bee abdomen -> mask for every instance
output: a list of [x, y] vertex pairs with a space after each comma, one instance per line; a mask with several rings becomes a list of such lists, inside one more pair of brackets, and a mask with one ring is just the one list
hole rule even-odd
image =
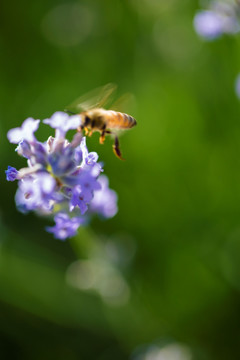
[[109, 119], [108, 124], [109, 128], [116, 128], [123, 129], [130, 128], [136, 125], [136, 120], [131, 116], [127, 114], [119, 112], [113, 111], [109, 111]]
[[123, 113], [125, 114], [123, 114], [125, 118], [127, 118], [128, 123], [129, 121], [129, 126], [130, 128], [136, 125], [136, 121], [135, 118], [130, 115]]

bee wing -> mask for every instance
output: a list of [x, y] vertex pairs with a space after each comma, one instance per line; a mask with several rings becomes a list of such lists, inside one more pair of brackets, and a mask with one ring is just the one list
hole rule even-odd
[[113, 110], [126, 113], [129, 114], [135, 111], [136, 103], [135, 96], [131, 93], [125, 93], [114, 102], [111, 106], [111, 110]]
[[80, 112], [89, 110], [94, 108], [98, 108], [105, 107], [110, 100], [111, 96], [116, 89], [117, 87], [114, 83], [109, 83], [105, 85], [93, 90], [78, 98], [72, 103], [66, 107], [66, 111], [78, 113]]

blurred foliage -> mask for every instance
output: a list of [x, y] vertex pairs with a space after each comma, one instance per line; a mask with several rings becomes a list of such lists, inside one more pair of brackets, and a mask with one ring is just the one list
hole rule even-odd
[[[240, 106], [234, 92], [234, 81], [239, 71], [240, 37], [224, 37], [218, 41], [205, 43], [193, 32], [192, 19], [198, 7], [197, 1], [117, 0], [62, 2], [56, 0], [36, 2], [24, 1], [2, 3], [0, 43], [1, 51], [0, 114], [1, 150], [0, 267], [0, 334], [1, 358], [30, 359], [143, 359], [145, 349], [152, 344], [181, 343], [190, 351], [192, 360], [240, 359], [239, 341], [240, 297]], [[95, 218], [90, 229], [83, 229], [76, 238], [62, 244], [43, 231], [47, 221], [30, 214], [25, 216], [16, 211], [14, 201], [16, 183], [6, 183], [4, 171], [9, 165], [19, 168], [23, 163], [5, 137], [8, 129], [19, 126], [28, 116], [42, 119], [61, 109], [80, 95], [110, 81], [119, 85], [119, 94], [130, 92], [136, 96], [136, 108], [133, 114], [139, 125], [121, 137], [121, 148], [126, 161], [122, 162], [113, 156], [110, 137], [104, 146], [98, 145], [98, 134], [88, 140], [88, 149], [97, 151], [105, 164], [105, 172], [109, 177], [111, 186], [119, 194], [119, 214], [105, 223]], [[96, 281], [93, 274], [81, 272], [90, 269], [106, 269]], [[122, 302], [111, 301], [124, 288], [127, 295]], [[48, 129], [42, 126], [38, 133], [42, 141], [48, 136]], [[183, 360], [189, 360], [189, 352], [181, 351]], [[115, 280], [119, 286], [114, 294], [108, 291], [116, 285]], [[72, 269], [77, 269], [73, 279], [69, 280]], [[176, 359], [168, 352], [167, 360]], [[84, 279], [89, 279], [91, 286], [84, 283]]]

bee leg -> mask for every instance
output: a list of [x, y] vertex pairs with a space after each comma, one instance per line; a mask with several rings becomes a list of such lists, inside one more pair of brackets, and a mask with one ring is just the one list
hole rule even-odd
[[113, 151], [114, 153], [119, 159], [124, 160], [126, 159], [123, 159], [121, 153], [119, 145], [119, 141], [117, 136], [115, 136], [115, 141], [113, 147]]
[[99, 139], [99, 143], [102, 144], [104, 143], [105, 139], [105, 135], [106, 131], [104, 129], [101, 133], [101, 135]]
[[105, 140], [105, 134], [111, 134], [113, 133], [109, 130], [106, 130], [106, 126], [104, 126], [104, 128], [102, 130], [101, 135], [99, 139], [100, 144], [103, 144]]
[[89, 133], [89, 131], [87, 127], [84, 127], [85, 135], [87, 136]]

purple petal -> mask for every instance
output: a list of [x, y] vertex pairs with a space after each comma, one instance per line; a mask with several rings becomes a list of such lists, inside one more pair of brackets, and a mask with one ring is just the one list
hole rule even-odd
[[82, 121], [80, 116], [79, 115], [69, 116], [67, 113], [58, 111], [53, 114], [50, 118], [43, 120], [43, 123], [50, 125], [52, 128], [56, 129], [56, 138], [64, 138], [67, 131], [71, 129], [76, 129], [80, 126]]
[[9, 166], [8, 165], [8, 169], [4, 172], [6, 173], [6, 177], [7, 181], [13, 181], [17, 179], [18, 179], [18, 175], [19, 173], [16, 169], [16, 168]]
[[194, 26], [197, 33], [201, 36], [207, 39], [211, 40], [216, 38], [222, 35], [223, 31], [223, 26], [222, 19], [220, 15], [213, 11], [201, 11], [196, 14], [194, 18]]
[[64, 240], [69, 237], [76, 235], [77, 230], [80, 225], [84, 223], [85, 219], [84, 218], [76, 217], [70, 218], [67, 214], [63, 213], [59, 213], [54, 218], [56, 225], [52, 227], [46, 227], [46, 231], [53, 233], [55, 238], [62, 240]]
[[36, 210], [42, 212], [48, 212], [52, 210], [53, 200], [58, 198], [55, 191], [56, 183], [55, 179], [49, 174], [46, 172], [39, 172], [20, 181], [19, 184], [19, 192], [16, 199], [17, 206], [25, 206], [27, 210]]
[[88, 207], [87, 205], [89, 204], [93, 197], [93, 195], [92, 191], [87, 190], [83, 189], [80, 185], [78, 185], [74, 187], [72, 191], [72, 195], [69, 206], [69, 210], [72, 211], [77, 205], [80, 209], [80, 211], [82, 215], [87, 211]]
[[35, 140], [34, 132], [38, 129], [40, 120], [35, 120], [32, 118], [27, 118], [23, 123], [21, 127], [10, 129], [7, 134], [8, 140], [12, 143], [16, 143], [16, 144], [24, 140], [31, 142], [34, 142]]
[[117, 196], [116, 192], [110, 189], [109, 190], [108, 182], [108, 178], [104, 175], [103, 175], [99, 177], [99, 181], [101, 185], [101, 189], [97, 191], [94, 192], [94, 196], [92, 201], [91, 202], [91, 210], [92, 212], [96, 212], [105, 217], [105, 218], [109, 218], [114, 216], [117, 212], [118, 211], [117, 204]]
[[30, 145], [26, 140], [21, 140], [23, 141], [20, 141], [16, 149], [16, 150], [19, 155], [24, 157], [28, 159], [31, 157], [32, 153]]

